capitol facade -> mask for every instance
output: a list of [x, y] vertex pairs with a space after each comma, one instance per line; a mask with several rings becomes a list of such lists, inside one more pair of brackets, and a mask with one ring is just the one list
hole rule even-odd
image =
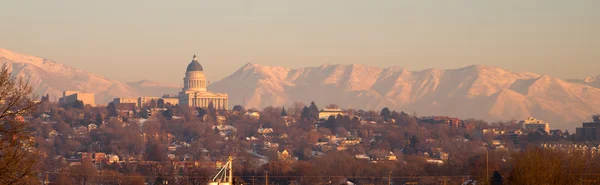
[[200, 107], [205, 108], [212, 104], [215, 109], [228, 109], [228, 93], [219, 93], [211, 92], [207, 90], [207, 81], [205, 77], [202, 65], [198, 61], [194, 54], [192, 61], [187, 67], [184, 79], [184, 86], [182, 90], [179, 94], [179, 106]]
[[208, 83], [205, 77], [202, 65], [198, 61], [194, 54], [192, 62], [187, 67], [184, 79], [183, 78], [184, 83], [182, 91], [174, 95], [169, 94], [162, 97], [149, 96], [135, 97], [122, 97], [116, 98], [111, 102], [118, 106], [124, 105], [122, 106], [136, 107], [140, 108], [146, 106], [157, 105], [157, 102], [162, 101], [166, 104], [194, 107], [207, 108], [211, 106], [216, 109], [228, 109], [228, 93], [217, 93], [208, 91], [207, 88]]

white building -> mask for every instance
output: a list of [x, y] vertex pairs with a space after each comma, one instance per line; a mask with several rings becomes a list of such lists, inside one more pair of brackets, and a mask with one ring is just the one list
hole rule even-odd
[[523, 129], [529, 131], [535, 131], [541, 128], [542, 129], [548, 133], [550, 133], [550, 130], [549, 123], [544, 123], [544, 121], [542, 120], [538, 120], [532, 117], [528, 117], [528, 119], [520, 121], [519, 123], [523, 125]]
[[84, 105], [88, 105], [95, 106], [95, 98], [94, 93], [86, 93], [78, 91], [64, 91], [63, 93], [63, 97], [59, 98], [59, 103], [68, 104], [74, 103], [74, 102], [78, 101], [82, 101]]
[[228, 109], [228, 95], [225, 93], [217, 93], [211, 92], [207, 90], [207, 82], [201, 64], [197, 60], [195, 54], [191, 63], [187, 67], [184, 79], [184, 86], [183, 91], [179, 93], [179, 102], [181, 106], [200, 107], [208, 107], [212, 104], [215, 109]]
[[327, 109], [322, 109], [319, 113], [319, 119], [327, 119], [331, 116], [333, 116], [342, 115], [342, 116], [346, 115], [343, 111], [342, 113], [342, 109], [336, 108], [338, 109], [331, 109], [325, 108]]

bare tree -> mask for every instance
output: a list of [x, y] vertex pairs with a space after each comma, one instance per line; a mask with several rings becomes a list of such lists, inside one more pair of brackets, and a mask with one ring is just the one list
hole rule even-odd
[[22, 184], [26, 183], [28, 178], [33, 178], [35, 174], [36, 154], [34, 147], [34, 139], [32, 139], [32, 132], [29, 132], [29, 125], [24, 121], [23, 116], [33, 110], [37, 104], [32, 101], [36, 98], [32, 94], [32, 89], [28, 82], [21, 78], [11, 77], [9, 70], [7, 66], [3, 66], [0, 72], [0, 184]]

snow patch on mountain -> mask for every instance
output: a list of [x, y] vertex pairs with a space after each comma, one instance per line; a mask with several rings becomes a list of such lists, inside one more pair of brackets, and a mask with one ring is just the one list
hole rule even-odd
[[143, 81], [131, 83], [127, 83], [111, 80], [105, 77], [61, 64], [55, 62], [44, 58], [26, 55], [0, 48], [0, 65], [8, 67], [13, 77], [21, 77], [29, 81], [35, 92], [38, 96], [49, 94], [52, 101], [56, 101], [62, 96], [62, 92], [66, 90], [75, 90], [95, 93], [96, 104], [105, 104], [117, 97], [158, 96], [164, 93], [170, 93], [177, 92], [178, 87], [169, 85], [160, 85], [159, 83], [148, 81]]
[[228, 92], [231, 104], [242, 104], [246, 107], [262, 108], [268, 106], [290, 105], [295, 101], [307, 102], [314, 101], [319, 105], [336, 104], [346, 108], [372, 109], [377, 110], [384, 107], [411, 112], [415, 111], [422, 115], [446, 115], [493, 120], [523, 119], [530, 116], [551, 121], [556, 128], [570, 128], [582, 121], [588, 120], [590, 115], [600, 112], [600, 89], [587, 85], [574, 83], [544, 75], [543, 76], [527, 72], [517, 73], [493, 66], [475, 65], [457, 69], [429, 69], [418, 71], [411, 71], [398, 66], [383, 68], [364, 65], [338, 65], [326, 64], [321, 66], [292, 69], [275, 66], [266, 66], [248, 63], [231, 75], [209, 86], [213, 91]]

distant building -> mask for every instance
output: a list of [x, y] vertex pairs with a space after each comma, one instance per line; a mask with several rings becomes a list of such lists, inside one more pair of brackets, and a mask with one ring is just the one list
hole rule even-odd
[[144, 107], [146, 105], [156, 106], [160, 98], [158, 97], [142, 96], [143, 97], [139, 97], [137, 101], [137, 107]]
[[113, 99], [113, 103], [116, 105], [123, 103], [132, 103], [137, 104], [138, 100], [138, 98], [126, 98], [120, 97], [122, 98], [115, 98]]
[[96, 130], [98, 126], [97, 125], [92, 123], [93, 124], [89, 124], [87, 128], [88, 128], [88, 132], [91, 132], [92, 130]]
[[543, 120], [538, 120], [532, 117], [528, 117], [528, 119], [520, 121], [519, 124], [522, 124], [524, 130], [528, 131], [529, 132], [535, 131], [541, 129], [545, 131], [546, 133], [550, 133], [550, 130], [549, 123], [544, 123]]
[[138, 108], [146, 106], [146, 105], [154, 107], [158, 106], [158, 101], [162, 100], [166, 106], [166, 104], [177, 105], [179, 104], [179, 98], [175, 97], [171, 97], [166, 95], [162, 97], [163, 98], [148, 96], [143, 96], [135, 98], [133, 97], [125, 97], [115, 98], [113, 99], [113, 103], [117, 106], [120, 104], [133, 104]]
[[216, 93], [208, 91], [207, 88], [208, 83], [207, 82], [204, 74], [202, 65], [198, 61], [195, 54], [191, 63], [187, 67], [184, 79], [184, 84], [183, 91], [179, 93], [179, 101], [180, 105], [184, 106], [195, 107], [201, 107], [206, 108], [212, 105], [216, 109], [228, 109], [228, 94], [224, 93]]
[[135, 103], [137, 107], [143, 107], [146, 105], [157, 106], [159, 101], [162, 100], [166, 104], [207, 108], [211, 106], [216, 109], [228, 109], [228, 93], [217, 93], [208, 91], [207, 88], [208, 82], [205, 77], [202, 65], [198, 61], [194, 54], [192, 61], [187, 67], [184, 79], [184, 86], [182, 90], [178, 95], [170, 94], [165, 95], [162, 97], [143, 96], [138, 98], [116, 98], [112, 101], [115, 105], [123, 103]]
[[59, 99], [59, 103], [66, 104], [71, 104], [77, 101], [82, 101], [84, 105], [96, 106], [95, 105], [95, 97], [93, 93], [85, 93], [78, 91], [65, 91], [64, 90], [63, 95], [64, 96]]
[[342, 115], [342, 116], [346, 115], [343, 111], [342, 113], [342, 109], [337, 108], [333, 109], [324, 108], [326, 109], [322, 109], [319, 113], [319, 119], [327, 119], [331, 116], [333, 116]]
[[256, 119], [256, 120], [260, 118], [260, 112], [256, 111], [249, 111], [244, 114], [251, 119]]
[[463, 125], [463, 121], [458, 118], [451, 117], [447, 116], [432, 116], [428, 117], [423, 117], [419, 120], [422, 122], [424, 122], [434, 124], [446, 124], [455, 127], [459, 127]]
[[576, 134], [577, 138], [584, 140], [591, 141], [600, 141], [600, 115], [594, 115], [593, 117], [592, 115], [593, 121], [593, 122], [582, 123], [582, 127], [580, 127], [576, 128]]
[[292, 158], [292, 157], [287, 150], [284, 149], [282, 152], [277, 151], [279, 152], [277, 152], [278, 156], [278, 159], [283, 160], [288, 160]]
[[165, 105], [168, 104], [174, 105], [178, 105], [179, 103], [179, 98], [177, 97], [173, 97], [169, 95], [164, 95], [161, 99], [163, 100]]

